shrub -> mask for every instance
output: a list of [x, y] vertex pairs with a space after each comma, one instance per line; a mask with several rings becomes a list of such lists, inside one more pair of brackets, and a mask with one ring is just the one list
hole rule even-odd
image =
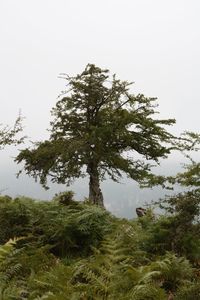
[[63, 205], [66, 205], [75, 204], [74, 196], [74, 192], [72, 191], [67, 191], [63, 192], [58, 193], [60, 194], [55, 194], [54, 199], [53, 197], [53, 201], [55, 201]]

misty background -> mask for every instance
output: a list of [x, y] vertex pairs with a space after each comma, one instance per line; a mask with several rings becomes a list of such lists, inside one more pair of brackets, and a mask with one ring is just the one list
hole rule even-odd
[[[0, 152], [0, 189], [3, 194], [8, 194], [12, 196], [23, 195], [35, 198], [50, 200], [56, 192], [66, 190], [65, 186], [51, 185], [47, 192], [31, 178], [23, 174], [18, 180], [15, 175], [20, 169], [13, 161], [13, 157], [17, 156], [18, 150], [30, 145], [29, 140], [36, 141], [48, 138], [49, 123], [51, 119], [50, 110], [56, 103], [58, 94], [65, 89], [65, 81], [57, 77], [63, 72], [72, 75], [82, 72], [87, 63], [93, 63], [100, 67], [109, 69], [111, 74], [116, 73], [120, 80], [134, 81], [131, 92], [136, 94], [141, 93], [150, 97], [157, 97], [159, 106], [160, 118], [173, 118], [177, 119], [177, 124], [170, 128], [171, 132], [178, 135], [185, 130], [199, 132], [200, 90], [199, 86], [200, 74], [200, 2], [196, 0], [187, 1], [183, 0], [170, 0], [166, 1], [154, 0], [83, 0], [42, 0], [0, 0], [0, 78], [1, 82], [0, 101], [0, 123], [12, 125], [20, 109], [25, 117], [24, 123], [24, 134], [29, 137], [24, 145], [16, 147], [7, 147]], [[136, 183], [125, 178], [120, 185], [106, 180], [102, 185], [106, 207], [117, 215], [130, 217], [135, 214], [135, 207], [163, 196], [167, 192], [157, 188], [150, 190], [140, 190]], [[167, 174], [174, 174], [181, 169], [184, 157], [177, 153], [171, 154], [168, 160], [161, 163], [160, 172]], [[76, 199], [83, 199], [88, 193], [87, 179], [78, 181], [72, 186], [66, 189], [73, 189], [76, 193]]]

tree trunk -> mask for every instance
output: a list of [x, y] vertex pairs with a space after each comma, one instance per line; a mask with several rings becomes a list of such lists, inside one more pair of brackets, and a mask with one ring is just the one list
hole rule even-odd
[[99, 206], [104, 207], [103, 199], [103, 195], [102, 192], [100, 188], [99, 175], [98, 173], [97, 166], [94, 166], [94, 164], [90, 164], [90, 166], [88, 166], [87, 171], [89, 175], [89, 199], [91, 203]]

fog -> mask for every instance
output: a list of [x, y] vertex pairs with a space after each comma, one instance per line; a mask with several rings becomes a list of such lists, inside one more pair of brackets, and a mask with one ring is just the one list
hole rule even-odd
[[[147, 96], [158, 98], [160, 117], [177, 119], [177, 124], [169, 129], [177, 135], [185, 130], [199, 132], [199, 125], [200, 93], [199, 89], [200, 67], [200, 20], [199, 16], [200, 4], [198, 0], [187, 1], [131, 0], [120, 1], [64, 0], [28, 0], [1, 0], [0, 9], [0, 58], [1, 100], [0, 123], [12, 125], [20, 109], [25, 117], [24, 124], [24, 132], [28, 137], [26, 144], [30, 140], [42, 140], [48, 137], [47, 129], [51, 118], [50, 113], [51, 108], [56, 104], [58, 94], [65, 88], [65, 82], [57, 77], [62, 72], [75, 75], [83, 70], [87, 63], [94, 63], [100, 67], [109, 69], [111, 74], [116, 73], [118, 78], [123, 80], [134, 81], [131, 91], [136, 94], [143, 93]], [[13, 158], [24, 145], [16, 148], [8, 147], [0, 153], [1, 166], [0, 173], [0, 189], [9, 194], [14, 195], [20, 194], [45, 199], [50, 199], [54, 193], [66, 188], [55, 186], [48, 191], [44, 190], [30, 178], [24, 176], [17, 180], [14, 175], [20, 168], [13, 163]], [[154, 197], [153, 193], [141, 191], [131, 182], [124, 179], [124, 184], [118, 185], [105, 182], [103, 188], [108, 207], [112, 206], [113, 211], [130, 202], [134, 208], [135, 204]], [[170, 157], [170, 161], [163, 167], [166, 173], [180, 169], [180, 164], [184, 160], [180, 155], [175, 154]], [[78, 181], [73, 187], [76, 191], [78, 199], [87, 196], [87, 182]], [[116, 196], [118, 200], [112, 200]]]

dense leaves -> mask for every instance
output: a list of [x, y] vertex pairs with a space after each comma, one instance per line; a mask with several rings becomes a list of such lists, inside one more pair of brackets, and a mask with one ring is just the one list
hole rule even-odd
[[56, 202], [55, 200], [51, 202], [40, 202], [25, 198], [17, 198], [13, 200], [6, 197], [0, 197], [0, 224], [1, 228], [0, 233], [0, 243], [4, 243], [11, 238], [18, 236], [26, 237], [25, 241], [29, 242], [39, 247], [48, 244], [54, 254], [61, 256], [66, 255], [66, 253], [74, 254], [81, 251], [83, 255], [87, 253], [91, 250], [91, 246], [96, 246], [101, 239], [104, 233], [107, 232], [110, 221], [110, 217], [109, 213], [96, 207], [91, 207], [89, 204], [84, 206], [74, 201], [71, 205], [66, 206]]
[[[72, 197], [72, 193], [67, 192], [57, 195], [51, 202], [42, 202], [24, 198], [12, 199], [6, 196], [0, 198], [0, 237], [1, 241], [0, 252], [0, 291], [1, 299], [31, 300], [42, 299], [56, 300], [73, 299], [78, 300], [89, 299], [152, 300], [180, 299], [199, 299], [200, 272], [199, 259], [193, 255], [193, 249], [187, 248], [185, 255], [190, 259], [186, 259], [179, 251], [171, 249], [172, 242], [165, 233], [165, 238], [162, 237], [163, 225], [170, 238], [172, 230], [170, 224], [174, 220], [172, 216], [163, 216], [157, 219], [150, 210], [144, 217], [134, 220], [117, 219], [99, 207], [77, 202], [71, 199], [66, 202], [59, 201], [64, 196]], [[184, 243], [184, 235], [178, 235], [178, 244]], [[191, 223], [191, 228], [188, 233], [194, 229], [195, 224]], [[193, 239], [193, 245], [197, 246], [196, 242]], [[14, 236], [22, 236], [16, 240]], [[159, 243], [160, 238], [164, 243]]]
[[103, 70], [89, 63], [81, 74], [74, 77], [63, 75], [67, 83], [67, 90], [61, 94], [60, 99], [52, 110], [52, 115], [54, 119], [51, 123], [50, 136], [49, 140], [37, 143], [33, 149], [23, 149], [16, 158], [17, 163], [23, 162], [26, 173], [39, 180], [42, 185], [47, 187], [47, 179], [49, 175], [53, 182], [70, 184], [73, 179], [90, 175], [90, 188], [89, 199], [93, 203], [103, 206], [103, 197], [100, 189], [99, 182], [109, 176], [112, 180], [117, 181], [125, 174], [140, 183], [163, 184], [162, 177], [152, 176], [151, 171], [152, 163], [158, 163], [159, 158], [166, 158], [172, 149], [179, 149], [178, 139], [166, 130], [166, 126], [175, 124], [175, 119], [156, 119], [156, 105], [155, 98], [146, 97], [141, 94], [135, 95], [130, 93], [130, 83], [118, 80], [115, 75], [110, 78], [108, 70]]

